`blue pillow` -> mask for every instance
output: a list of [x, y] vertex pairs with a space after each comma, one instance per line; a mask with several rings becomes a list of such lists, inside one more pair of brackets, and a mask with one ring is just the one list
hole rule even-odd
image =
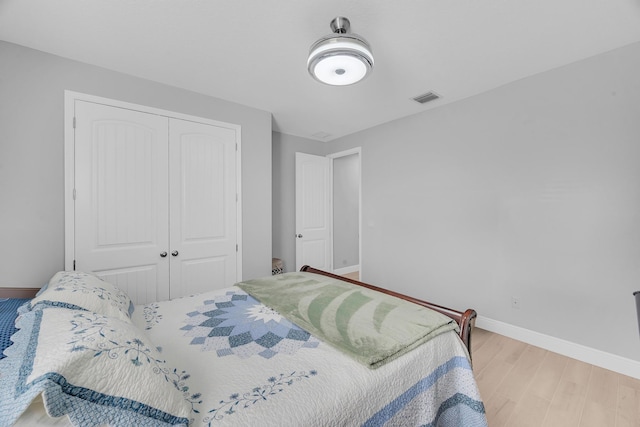
[[12, 344], [10, 338], [17, 330], [15, 327], [15, 320], [18, 314], [16, 310], [30, 299], [10, 298], [7, 299], [0, 299], [0, 359], [6, 357], [3, 352], [8, 347]]

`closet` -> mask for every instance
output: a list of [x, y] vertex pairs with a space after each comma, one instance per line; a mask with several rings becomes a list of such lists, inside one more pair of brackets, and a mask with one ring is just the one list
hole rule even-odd
[[240, 226], [238, 187], [240, 127], [233, 125], [75, 93], [67, 92], [65, 102], [66, 120], [71, 123], [65, 134], [65, 180], [67, 199], [65, 205], [66, 268], [92, 272], [125, 290], [136, 304], [178, 297], [208, 290], [230, 286], [240, 279], [240, 259], [238, 249]]

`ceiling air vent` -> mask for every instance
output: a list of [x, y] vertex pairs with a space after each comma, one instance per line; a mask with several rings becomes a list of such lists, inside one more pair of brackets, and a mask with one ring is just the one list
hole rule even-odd
[[424, 94], [411, 98], [415, 101], [421, 104], [424, 104], [441, 98], [442, 97], [434, 92], [431, 91]]
[[318, 139], [326, 139], [332, 136], [332, 135], [328, 133], [323, 131], [319, 131], [311, 135], [311, 137]]

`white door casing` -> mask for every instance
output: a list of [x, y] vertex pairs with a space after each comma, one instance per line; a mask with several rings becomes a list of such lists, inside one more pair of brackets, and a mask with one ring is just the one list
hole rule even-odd
[[124, 289], [136, 304], [172, 298], [190, 293], [229, 286], [241, 279], [241, 261], [240, 146], [240, 126], [223, 123], [78, 93], [65, 91], [65, 269], [91, 271]]
[[171, 298], [211, 290], [210, 283], [225, 283], [228, 287], [236, 283], [236, 187], [235, 154], [236, 134], [234, 130], [189, 121], [170, 119], [169, 155], [170, 209], [170, 256]]
[[332, 160], [326, 157], [300, 153], [296, 153], [295, 163], [296, 177], [295, 183], [296, 227], [296, 272], [305, 264], [322, 270], [332, 271], [332, 244], [331, 240], [332, 220], [331, 190], [332, 186]]

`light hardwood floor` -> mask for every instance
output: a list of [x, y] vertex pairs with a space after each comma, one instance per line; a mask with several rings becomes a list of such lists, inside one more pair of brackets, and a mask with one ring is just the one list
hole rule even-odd
[[524, 426], [547, 427], [555, 426], [562, 427], [617, 427], [640, 426], [640, 380], [625, 376], [490, 332], [476, 328], [472, 336], [473, 367], [485, 408], [490, 427], [517, 427]]
[[[640, 380], [629, 377], [481, 329], [475, 328], [472, 337], [473, 368], [485, 406], [489, 427], [627, 427], [631, 426], [640, 427]], [[359, 271], [343, 275], [359, 281]]]
[[358, 280], [359, 280], [359, 271], [354, 272], [341, 275], [343, 276], [351, 279]]

